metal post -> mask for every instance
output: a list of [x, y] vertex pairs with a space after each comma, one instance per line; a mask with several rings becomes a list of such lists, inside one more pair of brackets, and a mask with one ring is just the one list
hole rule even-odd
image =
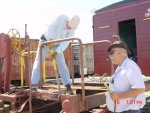
[[3, 58], [0, 58], [0, 94], [2, 90], [2, 70], [4, 62], [5, 57], [1, 57]]
[[30, 65], [27, 66], [28, 70], [27, 68], [28, 72], [29, 86], [29, 113], [32, 113], [32, 92], [31, 87], [32, 89], [31, 84], [31, 77], [30, 64], [30, 44], [29, 35], [27, 33], [27, 24], [25, 24], [25, 38], [27, 46], [28, 54], [27, 58], [28, 56], [27, 60], [28, 58], [28, 64]]
[[1, 73], [4, 61], [5, 57], [1, 57], [3, 58], [0, 58], [0, 73]]

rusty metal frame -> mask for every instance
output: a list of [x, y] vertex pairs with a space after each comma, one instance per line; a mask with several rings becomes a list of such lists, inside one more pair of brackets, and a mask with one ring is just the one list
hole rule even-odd
[[[73, 37], [69, 38], [56, 40], [45, 42], [43, 42], [40, 46], [40, 76], [41, 76], [43, 72], [42, 63], [42, 49], [43, 45], [52, 43], [56, 43], [60, 42], [69, 41], [77, 40], [79, 42], [78, 45], [80, 48], [80, 60], [81, 76], [81, 86], [82, 90], [81, 101], [79, 100], [81, 104], [81, 111], [84, 110], [88, 110], [86, 109], [92, 108], [92, 105], [93, 107], [96, 103], [91, 102], [91, 100], [96, 99], [98, 99], [102, 97], [100, 96], [99, 98], [99, 94], [92, 95], [88, 96], [85, 96], [85, 92], [84, 79], [83, 64], [84, 64], [83, 61], [83, 46], [93, 44], [104, 42], [111, 42], [107, 40], [98, 41], [91, 43], [82, 44], [82, 41], [78, 38]], [[29, 72], [29, 90], [27, 91], [28, 93], [27, 95], [29, 96], [28, 100], [25, 103], [23, 103], [21, 107], [23, 107], [26, 103], [27, 102], [29, 102], [29, 113], [32, 113], [32, 96], [33, 96], [31, 88], [32, 88], [31, 80], [30, 76], [30, 72], [31, 72], [29, 67], [28, 65], [29, 70], [28, 68]], [[8, 100], [13, 104], [15, 103], [15, 99], [19, 97], [16, 97], [20, 95], [18, 95], [12, 97], [6, 94], [5, 93], [3, 97], [8, 96], [10, 97], [8, 98], [4, 98], [4, 100], [10, 99], [10, 98], [14, 99], [14, 101], [12, 100]], [[43, 81], [41, 81], [39, 85], [43, 86], [41, 85], [43, 85]], [[28, 54], [28, 58], [30, 58], [30, 54]], [[14, 105], [12, 109], [15, 109], [15, 107]], [[27, 33], [25, 36], [26, 37], [28, 37]], [[22, 96], [26, 96], [26, 92], [25, 95], [21, 95]], [[28, 52], [30, 49], [31, 48], [28, 48]], [[29, 41], [28, 44], [30, 45]], [[1, 96], [2, 98], [2, 95]]]
[[[82, 94], [82, 103], [84, 107], [85, 95], [85, 91], [84, 80], [83, 65], [83, 53], [82, 42], [80, 38], [72, 37], [68, 38], [55, 40], [44, 42], [40, 45], [40, 76], [41, 76], [43, 72], [42, 63], [42, 47], [46, 44], [58, 43], [59, 42], [70, 41], [77, 40], [79, 42], [80, 52], [80, 59], [81, 73], [81, 80]], [[43, 81], [42, 80], [40, 84], [43, 85]]]
[[[81, 97], [78, 95], [71, 96], [63, 95], [62, 96], [62, 102], [63, 100], [62, 104], [62, 106], [65, 101], [65, 99], [63, 98], [69, 99], [70, 103], [70, 104], [74, 104], [69, 106], [71, 107], [72, 106], [74, 109], [74, 111], [71, 112], [75, 113], [79, 112], [75, 110], [78, 108], [79, 109], [81, 110], [79, 111], [85, 111], [86, 109], [86, 111], [92, 108], [101, 104], [104, 104], [105, 102], [105, 94], [103, 93], [97, 93], [99, 94], [89, 95], [87, 96], [83, 95], [82, 93], [82, 96]], [[92, 43], [88, 43], [82, 44], [82, 53], [83, 51], [84, 46], [93, 45], [93, 44], [102, 43], [107, 43], [111, 44], [111, 42], [107, 40], [103, 40], [99, 41], [96, 41]], [[77, 43], [76, 44], [72, 44], [72, 48], [74, 46], [80, 46], [80, 51], [81, 49], [81, 45]], [[80, 106], [75, 104], [79, 103], [81, 102], [82, 103], [82, 107], [81, 105], [80, 108], [78, 107]], [[83, 98], [82, 97], [83, 96], [86, 96], [84, 98], [85, 99], [80, 101], [80, 98]], [[72, 80], [74, 83], [74, 73], [72, 76]], [[97, 100], [101, 100], [99, 102], [95, 101]], [[81, 68], [82, 71], [83, 69], [83, 67], [79, 67]], [[80, 57], [81, 59], [81, 54]], [[81, 74], [83, 74], [82, 72]], [[82, 54], [83, 56], [83, 53]], [[80, 62], [81, 64], [81, 61]], [[81, 77], [82, 79], [82, 76]], [[83, 82], [84, 84], [84, 81]], [[83, 92], [83, 89], [82, 90]]]
[[[79, 109], [82, 111], [87, 110], [92, 108], [96, 106], [97, 104], [101, 105], [99, 104], [104, 104], [105, 102], [105, 94], [103, 93], [97, 93], [99, 94], [89, 95], [87, 96], [83, 95], [85, 96], [84, 101], [82, 99], [83, 102], [81, 103], [86, 102], [82, 105], [85, 105], [80, 107], [83, 107]], [[112, 44], [112, 42], [108, 40], [99, 40], [101, 41], [97, 41], [90, 43], [86, 43], [82, 44], [82, 51], [83, 53], [83, 49], [85, 46], [92, 45], [102, 43], [107, 43]], [[111, 73], [115, 72], [114, 71], [114, 66], [111, 62]], [[74, 46], [80, 46], [81, 47], [80, 44], [76, 43], [78, 44], [72, 44], [72, 48]], [[72, 76], [72, 81], [74, 84], [74, 73]], [[72, 97], [73, 101], [74, 99], [75, 98], [77, 97], [73, 97], [71, 95], [70, 99]], [[96, 100], [102, 100], [98, 102]], [[83, 67], [80, 68], [83, 70]], [[76, 107], [78, 106], [74, 105], [72, 106], [76, 106]], [[81, 59], [81, 54], [80, 57]], [[79, 49], [81, 50], [81, 48]], [[81, 74], [83, 74], [82, 72]]]

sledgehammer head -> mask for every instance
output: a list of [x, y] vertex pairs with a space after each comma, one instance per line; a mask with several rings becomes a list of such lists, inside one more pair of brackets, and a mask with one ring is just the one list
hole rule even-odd
[[61, 100], [62, 108], [65, 113], [79, 113], [80, 111], [80, 109], [81, 105], [80, 107], [81, 100], [81, 96], [79, 95], [61, 95]]
[[72, 113], [73, 112], [71, 108], [71, 103], [67, 98], [62, 104], [62, 108], [65, 113]]

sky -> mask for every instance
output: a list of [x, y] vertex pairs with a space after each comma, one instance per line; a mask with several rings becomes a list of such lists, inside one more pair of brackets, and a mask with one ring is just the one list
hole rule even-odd
[[64, 14], [70, 16], [77, 14], [80, 18], [80, 23], [78, 28], [75, 32], [75, 37], [80, 37], [83, 43], [92, 42], [93, 40], [93, 31], [92, 26], [93, 22], [92, 17], [94, 15], [94, 11], [104, 7], [111, 4], [123, 0], [0, 0], [0, 5], [1, 3], [0, 10], [0, 33], [5, 33], [7, 34], [10, 29], [13, 28], [17, 29], [19, 31], [21, 38], [24, 38], [25, 34], [25, 24], [27, 24], [27, 31], [30, 38], [35, 39], [39, 39], [39, 38], [45, 31], [48, 26], [51, 22], [53, 20], [58, 16], [61, 14]]

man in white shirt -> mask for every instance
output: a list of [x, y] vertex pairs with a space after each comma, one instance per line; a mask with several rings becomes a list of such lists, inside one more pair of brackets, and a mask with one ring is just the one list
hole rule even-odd
[[128, 54], [130, 54], [130, 52], [125, 43], [121, 41], [117, 41], [108, 47], [107, 51], [113, 64], [117, 65], [118, 66], [111, 78], [111, 80], [109, 84], [109, 89], [110, 87], [111, 92], [108, 93], [107, 91], [106, 96], [106, 101], [107, 107], [111, 112], [128, 113], [141, 113], [140, 110], [145, 104], [146, 102], [144, 93], [145, 91], [145, 85], [143, 80], [141, 71], [138, 65], [133, 61], [128, 58]]
[[[39, 45], [43, 42], [46, 41], [48, 41], [56, 39], [62, 39], [74, 36], [74, 32], [77, 28], [80, 21], [80, 18], [76, 15], [71, 18], [68, 18], [68, 17], [64, 15], [61, 15], [57, 17], [55, 21], [54, 21], [49, 25], [47, 30], [41, 37], [39, 43]], [[66, 93], [71, 94], [73, 94], [73, 91], [71, 87], [71, 83], [69, 71], [65, 61], [64, 54], [63, 52], [65, 51], [69, 44], [69, 41], [64, 41], [66, 42], [61, 42], [56, 44], [53, 46], [51, 46], [51, 50], [52, 48], [54, 52], [55, 53], [51, 54], [51, 58], [53, 58], [57, 61], [56, 62], [60, 76], [61, 76], [63, 85], [66, 87]], [[40, 81], [40, 64], [39, 66], [40, 61], [39, 46], [38, 46], [37, 52], [35, 60], [33, 67], [32, 75], [31, 79], [31, 83], [34, 84], [38, 84]], [[45, 59], [50, 53], [49, 51], [50, 51], [48, 46], [44, 46], [42, 49], [42, 63], [43, 63]], [[38, 87], [34, 87], [32, 88], [36, 88]]]

